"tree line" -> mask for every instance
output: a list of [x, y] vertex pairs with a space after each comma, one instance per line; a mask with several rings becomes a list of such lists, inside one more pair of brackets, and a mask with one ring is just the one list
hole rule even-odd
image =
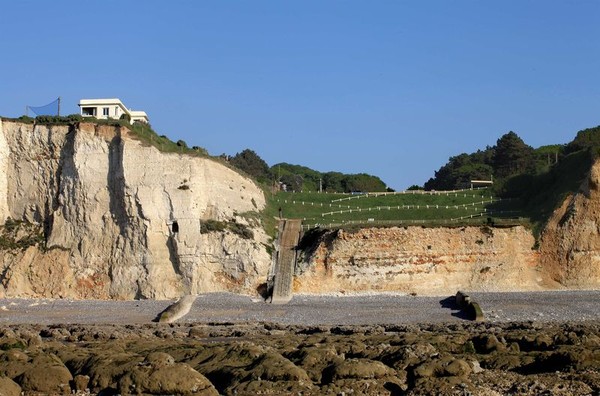
[[364, 173], [356, 174], [346, 174], [339, 172], [320, 172], [304, 166], [285, 163], [276, 164], [270, 167], [257, 153], [250, 149], [246, 149], [228, 158], [230, 164], [243, 171], [263, 184], [284, 184], [288, 191], [319, 191], [347, 193], [358, 192], [387, 191], [386, 184], [378, 177]]
[[499, 138], [495, 145], [469, 154], [465, 153], [451, 157], [447, 163], [434, 173], [434, 177], [430, 178], [423, 186], [425, 190], [449, 190], [469, 187], [471, 180], [492, 180], [496, 183], [500, 183], [516, 175], [529, 174], [534, 174], [545, 171], [567, 153], [565, 145], [558, 145], [545, 146], [535, 149], [528, 145], [514, 132], [510, 131]]
[[570, 143], [545, 146], [535, 149], [528, 145], [514, 132], [509, 132], [501, 137], [494, 146], [469, 154], [464, 153], [450, 158], [448, 162], [435, 172], [435, 176], [425, 183], [424, 189], [454, 189], [467, 187], [471, 179], [488, 179], [493, 176], [494, 180], [493, 190], [497, 196], [514, 199], [510, 201], [513, 208], [530, 217], [538, 233], [542, 225], [553, 211], [568, 195], [576, 192], [587, 176], [593, 162], [600, 157], [600, 126], [579, 131]]

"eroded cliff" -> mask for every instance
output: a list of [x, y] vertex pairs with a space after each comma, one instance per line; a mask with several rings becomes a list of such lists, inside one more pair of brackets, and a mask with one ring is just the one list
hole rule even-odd
[[569, 287], [580, 288], [600, 288], [600, 160], [596, 160], [592, 166], [588, 177], [579, 190], [565, 199], [560, 207], [555, 210], [542, 233], [540, 247], [542, 267], [553, 279]]
[[[0, 296], [96, 298], [173, 298], [183, 294], [216, 291], [253, 292], [268, 272], [270, 258], [265, 247], [267, 238], [260, 225], [244, 214], [260, 211], [265, 205], [264, 195], [255, 183], [216, 161], [206, 158], [164, 153], [135, 139], [127, 128], [82, 123], [75, 126], [55, 126], [26, 124], [4, 120], [0, 122], [0, 221], [4, 223], [9, 218], [38, 226], [45, 235], [47, 251], [39, 245], [0, 250]], [[237, 224], [235, 228], [252, 230], [244, 235], [229, 231], [201, 232], [201, 225], [208, 220]]]
[[294, 287], [296, 292], [316, 293], [321, 292], [349, 292], [380, 291], [414, 293], [431, 295], [453, 293], [460, 289], [487, 291], [538, 290], [549, 286], [538, 266], [538, 253], [532, 249], [535, 241], [529, 229], [519, 226], [508, 228], [473, 227], [448, 228], [402, 227], [380, 228], [365, 228], [350, 232], [342, 230], [327, 232], [320, 236], [317, 244], [304, 253], [305, 264], [299, 268]]
[[[255, 216], [266, 204], [262, 191], [253, 181], [209, 158], [164, 153], [137, 140], [127, 128], [81, 123], [74, 126], [33, 125], [0, 119], [0, 224], [4, 224], [0, 238], [0, 297], [52, 297], [116, 299], [149, 298], [174, 298], [185, 294], [218, 291], [254, 293], [270, 272], [271, 258], [267, 251], [268, 238]], [[550, 219], [541, 237], [538, 250], [531, 231], [523, 227], [504, 228], [480, 227], [435, 228], [413, 227], [367, 228], [354, 231], [327, 231], [303, 248], [294, 283], [294, 292], [326, 293], [386, 291], [425, 294], [448, 294], [460, 289], [476, 291], [534, 290], [561, 287], [600, 288], [600, 162], [596, 162], [580, 191], [567, 198]]]

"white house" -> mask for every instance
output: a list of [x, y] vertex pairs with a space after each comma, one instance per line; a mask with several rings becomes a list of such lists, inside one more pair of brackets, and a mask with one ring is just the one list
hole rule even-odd
[[106, 119], [110, 118], [115, 119], [119, 119], [124, 114], [129, 114], [131, 122], [139, 121], [147, 123], [149, 122], [147, 115], [144, 111], [136, 111], [129, 109], [117, 98], [113, 98], [111, 99], [81, 99], [78, 105], [80, 108], [80, 114], [84, 117], [95, 117], [99, 119]]

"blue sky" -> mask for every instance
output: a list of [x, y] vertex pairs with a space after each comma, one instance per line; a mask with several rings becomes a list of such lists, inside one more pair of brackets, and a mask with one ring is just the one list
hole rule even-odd
[[20, 0], [3, 3], [0, 27], [0, 115], [12, 117], [24, 114], [25, 105], [42, 105], [61, 95], [64, 114], [78, 112], [78, 99], [118, 97], [130, 108], [147, 111], [154, 129], [170, 138], [206, 148], [212, 154], [234, 154], [248, 147], [254, 150], [271, 165], [282, 162], [304, 165], [320, 171], [365, 172], [378, 175], [395, 190], [423, 183], [451, 156], [493, 145], [502, 134], [512, 130], [533, 146], [569, 142], [579, 130], [600, 124], [600, 1], [310, 1], [36, 1]]

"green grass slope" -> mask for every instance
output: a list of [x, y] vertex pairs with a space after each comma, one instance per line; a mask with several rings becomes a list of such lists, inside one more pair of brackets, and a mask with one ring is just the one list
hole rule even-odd
[[[518, 217], [519, 213], [513, 210], [509, 211], [502, 206], [511, 200], [502, 201], [492, 195], [491, 189], [479, 189], [437, 192], [409, 191], [386, 193], [345, 194], [277, 192], [269, 197], [267, 211], [269, 216], [278, 217], [280, 208], [283, 218], [302, 218], [305, 229], [319, 226], [330, 228], [360, 225], [386, 226], [399, 225], [447, 225], [480, 224], [489, 222], [489, 217], [493, 216], [506, 219], [512, 222], [523, 222]], [[495, 204], [494, 213], [489, 212], [488, 206]]]

